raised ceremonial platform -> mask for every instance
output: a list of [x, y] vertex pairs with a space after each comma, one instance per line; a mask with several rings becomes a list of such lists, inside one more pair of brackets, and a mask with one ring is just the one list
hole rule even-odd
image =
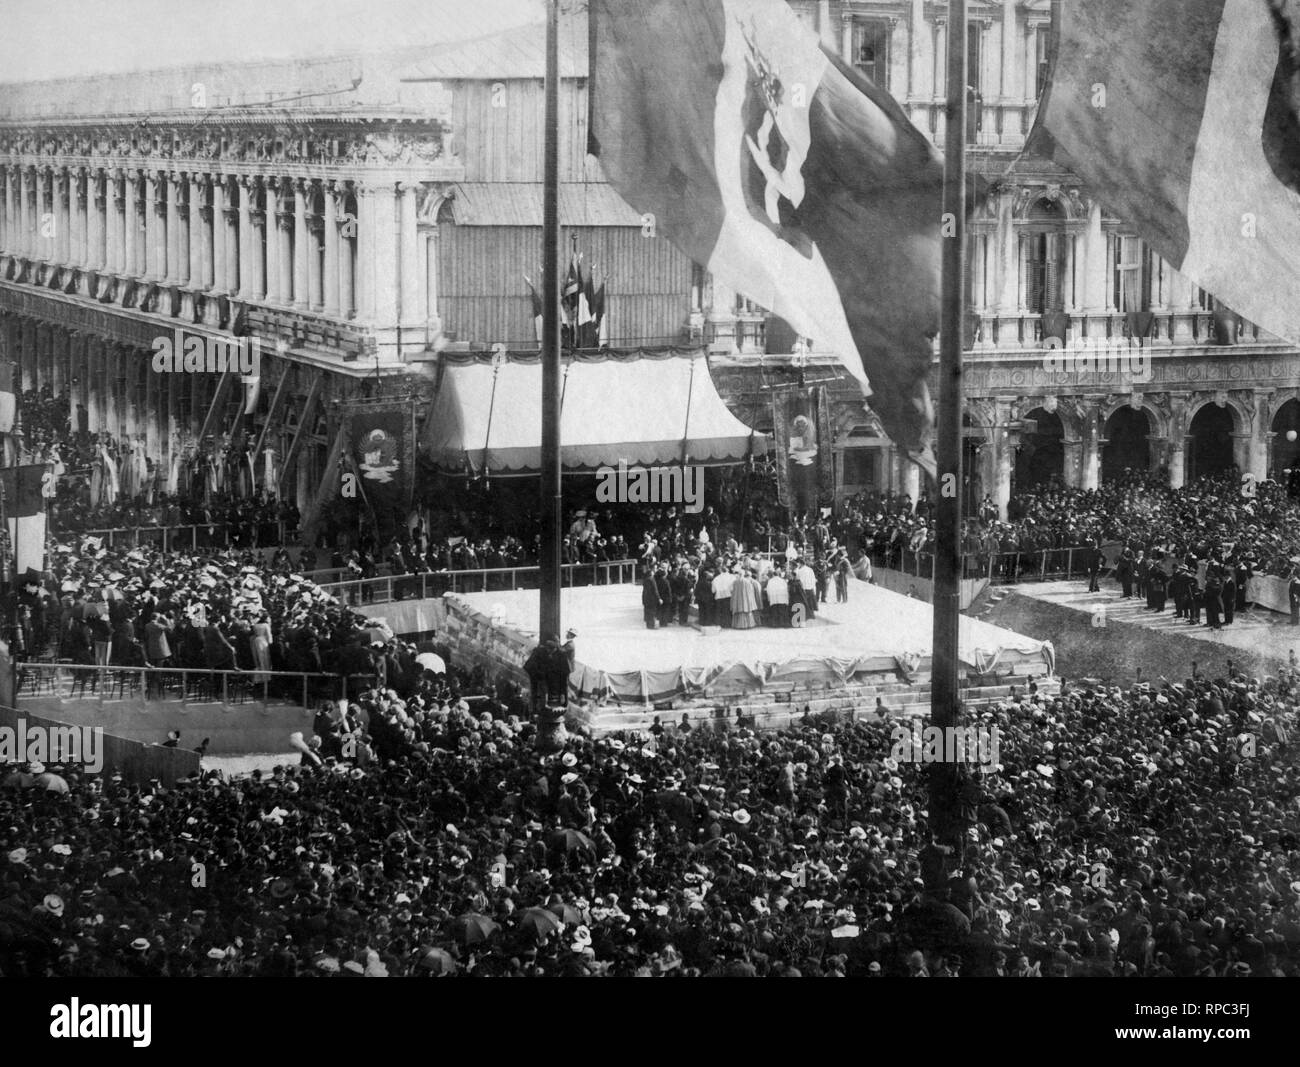
[[[578, 587], [563, 590], [563, 620], [575, 630], [575, 667], [570, 679], [570, 698], [596, 732], [648, 726], [654, 713], [711, 718], [741, 710], [768, 725], [777, 726], [807, 710], [873, 710], [878, 695], [890, 710], [928, 714], [932, 614], [929, 604], [866, 583], [851, 581], [847, 604], [827, 603], [803, 627], [738, 629], [676, 625], [650, 631], [643, 621], [639, 585]], [[446, 595], [441, 601], [440, 637], [447, 642], [457, 663], [478, 664], [526, 683], [522, 666], [537, 639], [538, 592], [523, 590]], [[961, 669], [972, 704], [1006, 695], [1011, 685], [1053, 675], [1055, 654], [1052, 644], [970, 618], [962, 618], [960, 639]]]

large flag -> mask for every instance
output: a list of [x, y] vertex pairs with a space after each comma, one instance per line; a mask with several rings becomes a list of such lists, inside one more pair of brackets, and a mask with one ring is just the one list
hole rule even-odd
[[10, 574], [20, 575], [29, 568], [41, 572], [45, 570], [46, 518], [46, 500], [43, 492], [49, 467], [44, 463], [0, 469], [0, 486], [3, 490], [3, 503], [6, 527], [11, 548]]
[[618, 192], [662, 234], [727, 285], [788, 321], [796, 331], [839, 355], [872, 398], [871, 404], [895, 443], [919, 455], [930, 437], [931, 409], [926, 382], [939, 323], [942, 164], [937, 152], [887, 93], [866, 81], [821, 47], [782, 0], [592, 0], [594, 35], [592, 148]]
[[1165, 260], [1242, 315], [1292, 342], [1300, 340], [1300, 135], [1288, 89], [1289, 71], [1266, 0], [1073, 0], [1061, 6], [1054, 45], [1055, 65], [1025, 152], [1057, 158], [1090, 184], [1107, 207], [1133, 226]]

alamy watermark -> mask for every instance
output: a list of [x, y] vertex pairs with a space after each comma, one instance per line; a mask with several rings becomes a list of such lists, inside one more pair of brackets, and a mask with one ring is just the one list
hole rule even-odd
[[261, 344], [258, 338], [250, 336], [226, 338], [196, 334], [186, 335], [182, 329], [177, 328], [172, 335], [160, 335], [153, 340], [152, 369], [158, 373], [224, 373], [232, 370], [248, 380], [260, 377]]
[[1046, 339], [1047, 351], [1043, 358], [1043, 370], [1048, 373], [1074, 377], [1081, 374], [1117, 374], [1123, 382], [1147, 383], [1153, 378], [1149, 350], [1131, 338], [1084, 338], [1066, 345], [1060, 338], [1050, 337]]
[[87, 726], [63, 726], [51, 727], [31, 725], [26, 718], [17, 718], [17, 726], [0, 726], [0, 763], [35, 764], [82, 764], [93, 775], [103, 770], [104, 758], [103, 728]]
[[682, 504], [687, 514], [699, 514], [703, 509], [704, 485], [704, 471], [702, 467], [690, 465], [642, 467], [636, 466], [629, 468], [626, 460], [620, 460], [617, 469], [604, 465], [598, 468], [596, 498], [600, 503], [641, 503]]
[[939, 727], [915, 722], [895, 726], [891, 733], [891, 757], [900, 763], [969, 763], [991, 768], [999, 765], [999, 728], [976, 725]]

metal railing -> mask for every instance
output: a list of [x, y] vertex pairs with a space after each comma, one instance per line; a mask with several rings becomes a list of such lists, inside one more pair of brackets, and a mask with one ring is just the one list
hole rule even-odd
[[[316, 576], [337, 575], [337, 569], [311, 572], [308, 576], [327, 592], [349, 605], [386, 603], [408, 599], [433, 599], [449, 592], [460, 593], [539, 588], [540, 568], [535, 565], [509, 568], [492, 568], [381, 576], [372, 578], [340, 581], [322, 581]], [[562, 569], [564, 586], [627, 584], [636, 580], [637, 560], [621, 560], [604, 562], [564, 565]]]
[[[1062, 548], [990, 553], [963, 553], [960, 577], [970, 579], [986, 578], [991, 584], [1015, 584], [1019, 582], [1065, 580], [1087, 576], [1086, 553], [1092, 551], [1086, 545]], [[933, 552], [898, 549], [893, 551], [875, 551], [870, 554], [874, 566], [884, 567], [933, 581], [935, 572], [935, 556]], [[1104, 575], [1110, 568], [1103, 567], [1100, 573]]]
[[313, 701], [346, 697], [348, 682], [355, 679], [374, 679], [374, 675], [344, 675], [308, 672], [214, 670], [190, 668], [96, 665], [65, 662], [26, 661], [17, 664], [16, 694], [20, 697], [53, 697], [66, 700], [85, 699], [100, 701], [138, 697], [147, 700], [178, 700], [182, 703], [267, 703], [273, 699], [309, 707]]
[[[122, 548], [154, 547], [166, 551], [196, 550], [203, 548], [219, 549], [232, 547], [232, 524], [223, 523], [195, 524], [175, 526], [146, 526], [75, 531], [52, 530], [52, 535], [58, 539], [90, 537], [102, 538], [106, 548]], [[276, 548], [286, 542], [286, 524], [278, 521], [274, 523], [252, 523], [249, 528], [258, 530], [258, 543]], [[263, 532], [268, 532], [273, 526], [274, 532], [269, 539], [259, 536]]]

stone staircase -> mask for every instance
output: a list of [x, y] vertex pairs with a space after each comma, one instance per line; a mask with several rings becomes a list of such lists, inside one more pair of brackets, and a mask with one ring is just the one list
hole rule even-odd
[[[737, 707], [746, 718], [753, 718], [760, 729], [782, 729], [799, 720], [806, 711], [814, 715], [828, 712], [845, 719], [875, 718], [876, 698], [881, 697], [888, 717], [926, 718], [931, 714], [931, 691], [929, 674], [919, 672], [911, 685], [892, 672], [856, 684], [835, 688], [797, 687], [790, 683], [769, 685], [759, 692], [735, 693], [716, 693], [706, 698], [675, 700], [668, 706], [606, 704], [596, 710], [588, 725], [596, 736], [623, 731], [635, 732], [648, 730], [657, 714], [664, 725], [676, 724], [684, 714], [696, 729], [726, 718], [734, 724]], [[1013, 686], [1023, 695], [1032, 676], [1041, 695], [1054, 695], [1060, 690], [1057, 678], [1011, 674], [962, 688], [962, 698], [969, 711], [1009, 698]]]

